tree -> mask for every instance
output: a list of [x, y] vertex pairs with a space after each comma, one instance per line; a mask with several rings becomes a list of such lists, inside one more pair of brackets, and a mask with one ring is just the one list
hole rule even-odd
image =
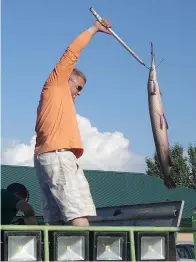
[[196, 146], [194, 146], [190, 145], [188, 149], [188, 157], [190, 172], [190, 178], [193, 184], [196, 185]]
[[[187, 153], [184, 152], [183, 148], [180, 144], [176, 143], [171, 149], [172, 161], [173, 163], [171, 171], [172, 178], [173, 178], [176, 184], [191, 188], [196, 189], [196, 146], [190, 145], [192, 144], [189, 145]], [[146, 158], [147, 170], [147, 175], [158, 177], [162, 179], [163, 179], [163, 175], [162, 175], [159, 163], [156, 152], [155, 152], [153, 156], [153, 158]]]

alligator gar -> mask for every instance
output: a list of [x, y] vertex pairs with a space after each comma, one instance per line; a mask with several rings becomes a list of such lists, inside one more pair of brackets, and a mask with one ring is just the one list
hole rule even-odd
[[168, 124], [166, 118], [164, 114], [163, 106], [161, 97], [162, 95], [158, 84], [155, 65], [155, 57], [153, 48], [153, 44], [151, 42], [151, 66], [149, 74], [147, 89], [148, 87], [148, 101], [150, 118], [156, 150], [158, 159], [163, 177], [164, 183], [167, 188], [171, 189], [176, 187], [175, 183], [171, 176], [172, 160], [169, 146], [167, 130], [168, 128]]

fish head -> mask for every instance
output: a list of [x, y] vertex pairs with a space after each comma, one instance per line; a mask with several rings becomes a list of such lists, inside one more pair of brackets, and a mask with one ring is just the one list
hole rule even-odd
[[149, 73], [149, 79], [150, 81], [154, 81], [156, 78], [156, 73], [153, 67], [151, 67]]
[[153, 45], [151, 42], [151, 65], [149, 74], [149, 78], [151, 81], [155, 81], [156, 79], [156, 72], [155, 61], [155, 57]]

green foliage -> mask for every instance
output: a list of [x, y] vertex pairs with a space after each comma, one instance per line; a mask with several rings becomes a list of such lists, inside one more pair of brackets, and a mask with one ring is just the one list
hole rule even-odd
[[[187, 153], [185, 153], [183, 147], [179, 144], [176, 143], [171, 149], [172, 162], [173, 162], [171, 171], [172, 177], [174, 180], [176, 184], [191, 188], [196, 189], [196, 146], [194, 146], [190, 144], [188, 148]], [[146, 169], [147, 175], [148, 175], [156, 177], [163, 179], [163, 175], [162, 175], [156, 152], [155, 152], [153, 156], [153, 158], [146, 158], [147, 170]]]
[[196, 146], [194, 146], [190, 145], [188, 149], [188, 154], [189, 168], [190, 170], [189, 175], [191, 180], [194, 185], [196, 185]]

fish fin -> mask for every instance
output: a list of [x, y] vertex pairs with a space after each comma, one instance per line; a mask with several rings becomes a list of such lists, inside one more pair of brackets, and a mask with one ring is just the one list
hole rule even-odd
[[163, 115], [160, 115], [160, 127], [162, 131], [163, 128]]
[[166, 129], [168, 129], [169, 128], [167, 120], [164, 114], [163, 113], [164, 120], [165, 118]]
[[173, 166], [173, 162], [171, 152], [169, 149], [168, 161], [169, 159], [169, 166], [172, 167]]
[[156, 93], [157, 89], [156, 91], [156, 86], [154, 82], [153, 87], [153, 91], [155, 95]]
[[153, 87], [151, 93], [151, 95], [156, 95], [156, 87], [154, 81], [153, 82]]
[[169, 161], [169, 175], [164, 179], [164, 183], [165, 185], [168, 189], [172, 189], [176, 188], [176, 185], [172, 177], [172, 170], [173, 162], [171, 152], [169, 149], [168, 159]]

